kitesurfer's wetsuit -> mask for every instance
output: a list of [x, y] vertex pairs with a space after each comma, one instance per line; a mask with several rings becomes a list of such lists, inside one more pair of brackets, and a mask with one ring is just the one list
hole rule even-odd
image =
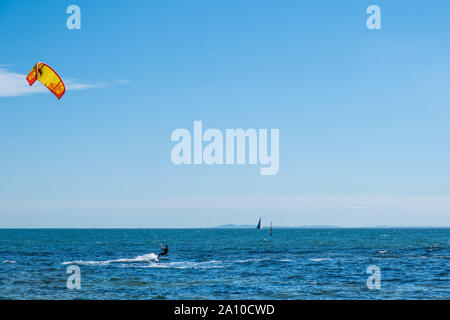
[[163, 256], [166, 255], [167, 255], [168, 251], [168, 247], [166, 244], [166, 247], [161, 249], [164, 251], [158, 254], [158, 258]]

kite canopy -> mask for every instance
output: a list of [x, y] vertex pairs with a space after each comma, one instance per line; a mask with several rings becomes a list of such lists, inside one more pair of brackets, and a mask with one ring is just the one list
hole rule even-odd
[[43, 84], [59, 99], [62, 97], [65, 92], [65, 86], [62, 80], [59, 76], [51, 67], [44, 63], [38, 62], [32, 69], [28, 75], [27, 80], [30, 86], [33, 85], [36, 80], [38, 80]]

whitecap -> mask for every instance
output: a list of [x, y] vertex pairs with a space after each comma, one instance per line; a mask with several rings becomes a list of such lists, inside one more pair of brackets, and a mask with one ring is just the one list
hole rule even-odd
[[152, 262], [144, 266], [141, 267], [145, 268], [161, 268], [184, 269], [203, 269], [222, 268], [222, 262], [220, 261], [216, 261], [212, 260], [214, 261], [196, 262], [181, 261], [177, 262], [164, 262], [154, 263]]
[[264, 258], [266, 259], [262, 258], [258, 259], [259, 258], [252, 258], [250, 259], [246, 259], [230, 261], [228, 262], [233, 263], [242, 263], [255, 262], [259, 262], [269, 260], [271, 259]]
[[61, 264], [66, 265], [70, 264], [91, 265], [107, 265], [111, 263], [120, 263], [145, 262], [158, 261], [158, 259], [157, 255], [153, 253], [149, 253], [149, 254], [140, 255], [130, 259], [128, 258], [124, 258], [112, 260], [98, 261], [87, 261], [81, 260], [64, 262]]
[[333, 260], [329, 258], [313, 258], [308, 260], [315, 262], [328, 261]]
[[10, 260], [4, 260], [2, 263], [6, 264], [7, 263], [11, 264], [16, 263], [16, 261]]

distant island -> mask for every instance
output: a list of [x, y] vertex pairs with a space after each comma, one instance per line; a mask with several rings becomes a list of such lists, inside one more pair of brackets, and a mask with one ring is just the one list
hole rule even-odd
[[[330, 228], [334, 229], [341, 228], [345, 228], [343, 227], [336, 226], [322, 225], [316, 225], [314, 226], [273, 226], [273, 228], [281, 229], [285, 229], [306, 228], [317, 228], [330, 229]], [[214, 227], [214, 228], [219, 229], [252, 229], [256, 228], [256, 225], [252, 225], [246, 224], [242, 225], [228, 224], [224, 224], [226, 225], [222, 225]], [[270, 228], [270, 226], [263, 226], [263, 228]]]
[[[386, 226], [388, 225], [372, 226], [348, 227], [328, 225], [315, 225], [307, 226], [309, 225], [297, 226], [275, 226], [274, 224], [273, 228], [280, 229], [394, 229], [398, 228], [403, 229], [426, 229], [433, 228], [440, 229], [444, 228], [445, 229], [450, 228], [450, 226]], [[215, 226], [214, 229], [256, 229], [256, 225], [245, 224], [241, 225], [231, 224], [224, 224], [226, 225]], [[269, 229], [271, 226], [263, 226], [263, 229]]]

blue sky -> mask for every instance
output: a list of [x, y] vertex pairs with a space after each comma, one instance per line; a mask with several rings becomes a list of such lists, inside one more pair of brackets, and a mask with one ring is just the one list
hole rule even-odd
[[[450, 226], [450, 132], [448, 122], [450, 115], [450, 26], [448, 1], [285, 1], [98, 1], [58, 1], [20, 2], [5, 0], [0, 3], [1, 50], [0, 59], [0, 227], [205, 227], [229, 223], [255, 223], [260, 216], [276, 225], [339, 225], [344, 226], [419, 225]], [[263, 128], [280, 130], [280, 170], [276, 176], [259, 176], [259, 166], [175, 166], [170, 159], [172, 131], [178, 128], [193, 130], [193, 120], [202, 120], [204, 128]], [[38, 60], [53, 66], [66, 82], [68, 90], [60, 101], [43, 89], [27, 87], [24, 76]], [[373, 3], [381, 7], [382, 30], [368, 30], [366, 8]], [[82, 30], [68, 30], [66, 8], [72, 4], [81, 6]]]

